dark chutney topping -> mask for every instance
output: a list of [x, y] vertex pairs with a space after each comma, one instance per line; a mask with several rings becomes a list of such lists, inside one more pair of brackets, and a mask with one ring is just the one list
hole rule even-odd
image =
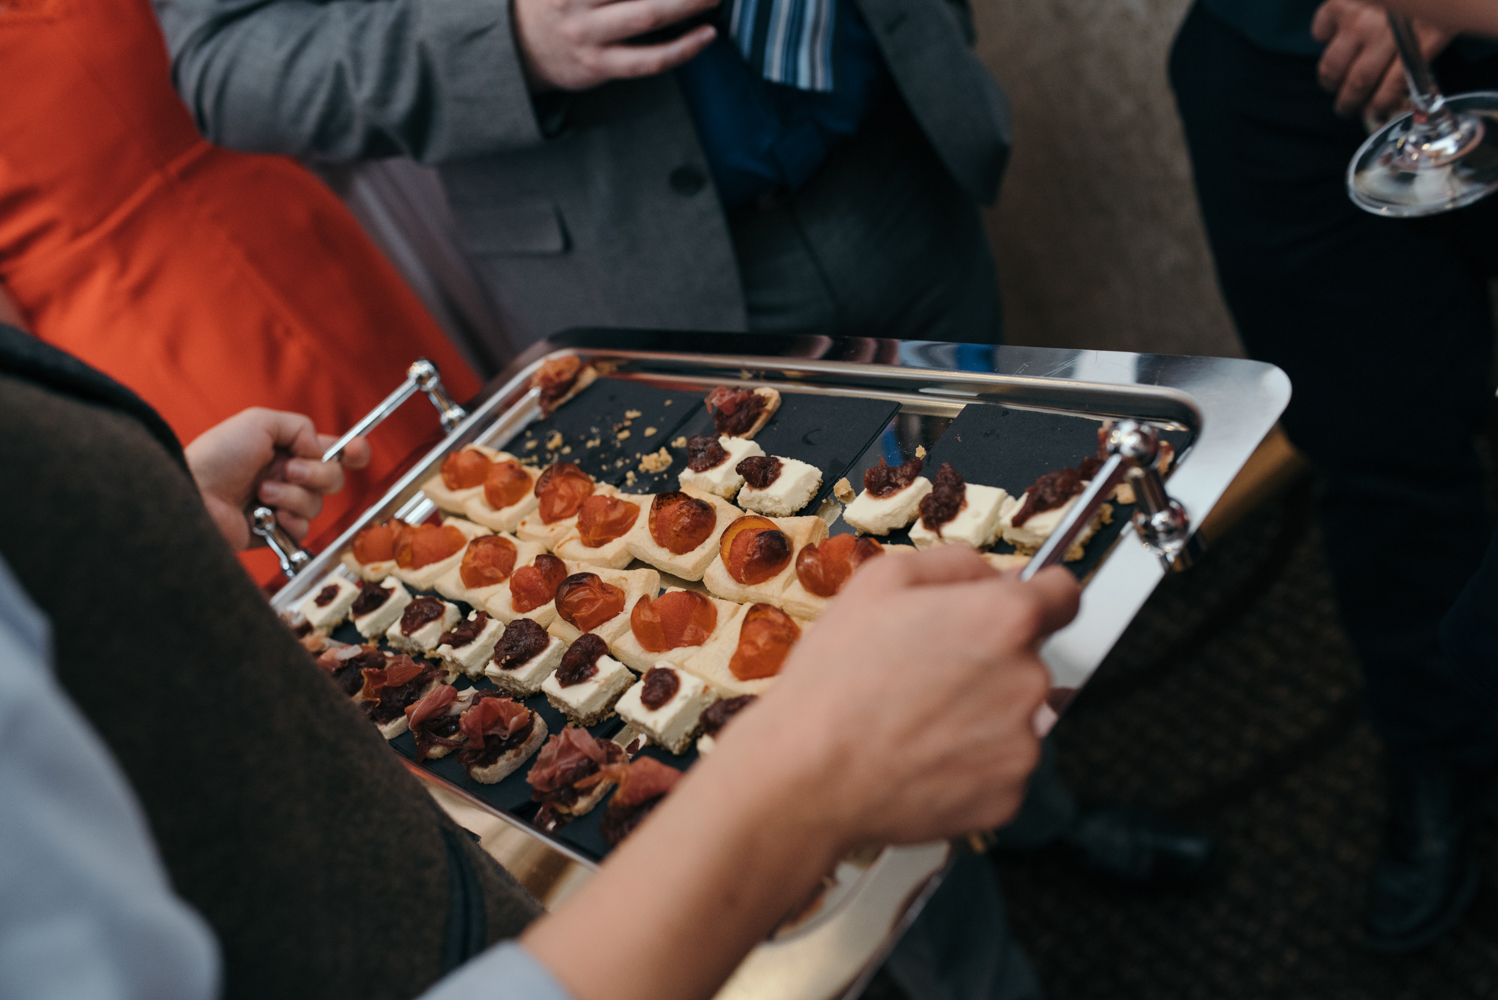
[[356, 618], [369, 614], [383, 606], [391, 597], [394, 592], [394, 586], [386, 587], [382, 582], [360, 581], [361, 594], [351, 607], [351, 615]]
[[1081, 473], [1074, 468], [1064, 468], [1040, 476], [1027, 490], [1024, 503], [1012, 518], [1012, 524], [1016, 527], [1022, 526], [1029, 518], [1037, 514], [1060, 507], [1072, 497], [1083, 492], [1084, 488]]
[[376, 669], [384, 667], [386, 663], [386, 657], [384, 653], [376, 649], [363, 652], [342, 662], [329, 672], [332, 679], [347, 696], [352, 697], [360, 691], [364, 682], [362, 674], [363, 669]]
[[751, 456], [740, 461], [736, 467], [736, 472], [743, 477], [748, 485], [757, 490], [768, 489], [780, 475], [782, 463], [779, 458], [772, 456]]
[[465, 620], [454, 628], [443, 633], [439, 640], [439, 645], [447, 645], [456, 649], [472, 644], [487, 626], [490, 618], [486, 612], [479, 611], [470, 619]]
[[326, 607], [336, 599], [341, 589], [335, 584], [327, 584], [318, 594], [314, 599], [314, 604], [320, 608]]
[[535, 717], [533, 712], [530, 720], [516, 733], [508, 737], [501, 737], [494, 734], [486, 735], [482, 748], [467, 746], [459, 753], [458, 761], [466, 767], [486, 767], [494, 765], [502, 755], [523, 746], [530, 737], [534, 726]]
[[400, 630], [403, 635], [409, 636], [432, 621], [440, 620], [445, 613], [444, 602], [438, 597], [422, 596], [412, 600], [404, 610], [400, 622]]
[[701, 473], [717, 467], [729, 459], [729, 454], [722, 446], [717, 436], [711, 435], [697, 435], [688, 439], [687, 444], [688, 468], [692, 471]]
[[607, 810], [600, 825], [600, 833], [610, 846], [617, 846], [635, 829], [664, 798], [664, 794], [618, 810], [612, 806]]
[[766, 398], [750, 390], [717, 387], [707, 396], [706, 405], [712, 416], [715, 427], [720, 435], [741, 436], [752, 428], [767, 404]]
[[608, 652], [606, 643], [594, 633], [584, 633], [569, 648], [563, 657], [555, 676], [560, 686], [567, 687], [582, 683], [598, 673], [597, 660]]
[[513, 670], [528, 662], [545, 650], [550, 640], [548, 633], [534, 620], [526, 618], [517, 618], [507, 626], [496, 648], [493, 661], [502, 670]]
[[933, 490], [919, 501], [919, 509], [923, 525], [940, 535], [940, 528], [954, 519], [965, 504], [965, 481], [950, 463], [943, 462], [933, 479]]
[[911, 485], [920, 474], [924, 464], [920, 457], [914, 457], [899, 466], [891, 467], [881, 457], [878, 465], [866, 471], [863, 480], [864, 489], [872, 498], [881, 499], [890, 496]]
[[658, 710], [672, 699], [680, 689], [680, 680], [675, 670], [652, 667], [644, 674], [641, 702], [650, 711]]
[[701, 717], [702, 727], [704, 735], [715, 735], [734, 716], [757, 700], [758, 695], [746, 694], [718, 701], [709, 707]]

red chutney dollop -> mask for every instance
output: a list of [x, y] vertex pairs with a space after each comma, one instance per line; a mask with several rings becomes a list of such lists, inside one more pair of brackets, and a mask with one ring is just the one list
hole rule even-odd
[[750, 390], [719, 386], [706, 397], [706, 405], [711, 415], [716, 429], [720, 435], [741, 436], [750, 430], [767, 404], [766, 398]]
[[446, 559], [462, 550], [469, 540], [456, 526], [424, 524], [402, 533], [395, 546], [395, 559], [398, 566], [404, 569], [417, 569]]
[[596, 574], [585, 572], [566, 577], [556, 589], [555, 596], [558, 615], [583, 632], [588, 632], [623, 612], [626, 595], [623, 590], [606, 583]]
[[648, 523], [651, 536], [657, 544], [674, 554], [681, 555], [695, 550], [709, 538], [717, 522], [717, 513], [712, 504], [679, 491], [672, 491], [656, 495], [652, 502]]
[[764, 455], [747, 457], [739, 462], [735, 470], [752, 489], [761, 490], [768, 489], [780, 475], [782, 464], [779, 458]]
[[1083, 493], [1084, 487], [1080, 471], [1070, 468], [1065, 468], [1041, 475], [1026, 491], [1024, 502], [1011, 521], [1015, 527], [1021, 526], [1034, 515], [1060, 507], [1073, 496]]
[[631, 610], [631, 630], [644, 649], [651, 652], [662, 652], [680, 647], [701, 645], [713, 631], [717, 622], [717, 608], [706, 596], [692, 591], [672, 591], [656, 599], [643, 595]]
[[492, 662], [502, 670], [514, 670], [528, 662], [546, 649], [550, 641], [548, 633], [534, 619], [518, 618], [507, 625], [495, 650]]
[[869, 558], [883, 554], [883, 545], [869, 537], [844, 534], [832, 537], [820, 543], [808, 544], [801, 549], [796, 558], [796, 574], [803, 588], [814, 595], [830, 599], [838, 593], [856, 568]]
[[753, 585], [772, 578], [791, 562], [792, 548], [789, 537], [766, 518], [748, 514], [733, 521], [725, 531], [720, 542], [720, 554], [726, 570], [733, 579], [745, 585]]
[[450, 490], [467, 489], [483, 485], [492, 464], [488, 457], [475, 449], [464, 449], [448, 455], [443, 461], [440, 472], [444, 485]]
[[352, 618], [359, 618], [369, 614], [381, 607], [392, 598], [395, 586], [393, 582], [388, 586], [381, 582], [361, 581], [360, 586], [361, 593], [349, 610]]
[[400, 632], [409, 637], [426, 624], [441, 619], [445, 612], [444, 603], [439, 597], [421, 596], [413, 599], [403, 611], [400, 621]]
[[717, 467], [727, 461], [729, 456], [716, 435], [696, 435], [687, 440], [688, 469], [701, 473]]
[[548, 554], [541, 554], [536, 557], [531, 564], [516, 570], [510, 579], [512, 606], [517, 613], [524, 614], [541, 607], [554, 599], [557, 588], [567, 576], [567, 568], [560, 558]]
[[536, 481], [534, 491], [539, 501], [538, 511], [543, 523], [550, 524], [577, 514], [586, 499], [593, 494], [595, 487], [593, 479], [576, 464], [565, 462], [558, 462], [547, 468]]
[[469, 542], [460, 565], [460, 578], [465, 586], [472, 589], [478, 589], [503, 583], [513, 572], [519, 554], [516, 545], [508, 539], [497, 535], [475, 537]]
[[715, 702], [701, 716], [703, 735], [715, 735], [737, 714], [757, 700], [758, 695], [746, 694]]
[[335, 584], [329, 584], [321, 589], [314, 599], [314, 605], [320, 608], [327, 607], [340, 594], [340, 588]]
[[888, 466], [881, 456], [878, 464], [865, 472], [863, 481], [865, 490], [872, 498], [879, 499], [888, 497], [911, 485], [920, 474], [924, 464], [920, 457], [914, 457], [897, 467]]
[[964, 480], [951, 464], [943, 462], [933, 479], [933, 489], [918, 504], [923, 525], [940, 536], [940, 528], [951, 521], [966, 504]]
[[648, 710], [657, 711], [671, 700], [680, 689], [680, 678], [673, 668], [652, 667], [643, 675], [642, 682], [641, 704]]
[[597, 660], [608, 652], [606, 643], [595, 634], [587, 633], [582, 636], [570, 646], [564, 655], [555, 675], [560, 686], [565, 687], [572, 686], [583, 682], [598, 673]]
[[485, 500], [493, 510], [502, 510], [522, 501], [532, 490], [531, 478], [525, 468], [516, 461], [508, 459], [491, 464], [483, 483]]
[[640, 508], [637, 504], [605, 495], [593, 494], [583, 502], [578, 515], [578, 528], [581, 542], [585, 547], [599, 548], [622, 536], [632, 528], [638, 519]]
[[439, 647], [445, 645], [458, 649], [472, 644], [484, 630], [487, 626], [490, 619], [489, 615], [483, 611], [475, 611], [473, 617], [460, 622], [456, 627], [443, 633], [440, 637], [438, 643]]
[[745, 681], [777, 676], [791, 648], [801, 635], [801, 629], [786, 612], [767, 604], [757, 603], [750, 606], [740, 630], [739, 643], [729, 663], [729, 669], [738, 680]]
[[388, 521], [368, 526], [356, 534], [352, 546], [353, 556], [361, 565], [394, 560], [396, 547], [399, 538], [410, 530], [410, 526], [398, 520], [393, 519]]

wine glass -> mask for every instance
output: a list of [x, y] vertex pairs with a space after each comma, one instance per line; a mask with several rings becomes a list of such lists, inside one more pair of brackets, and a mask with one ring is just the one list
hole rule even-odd
[[1411, 95], [1413, 109], [1391, 121], [1364, 141], [1349, 166], [1346, 183], [1353, 203], [1372, 213], [1396, 219], [1433, 215], [1467, 206], [1498, 189], [1498, 92], [1472, 92], [1448, 98], [1441, 93], [1420, 46], [1410, 18], [1390, 12], [1389, 17]]

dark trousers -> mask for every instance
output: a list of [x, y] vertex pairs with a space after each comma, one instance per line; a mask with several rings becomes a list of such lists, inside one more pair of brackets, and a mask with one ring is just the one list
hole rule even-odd
[[903, 103], [894, 97], [885, 103], [855, 136], [837, 148], [806, 187], [787, 199], [736, 210], [728, 217], [751, 329], [755, 332], [936, 340], [989, 344], [1001, 342], [1002, 314], [996, 270], [978, 207], [947, 171]]
[[281, 625], [209, 520], [191, 479], [163, 444], [164, 429], [106, 404], [109, 393], [76, 396], [14, 373], [26, 365], [7, 365], [6, 338], [24, 347], [20, 334], [0, 327], [0, 552], [51, 623], [58, 679], [108, 745], [143, 806], [174, 887], [211, 925], [223, 951], [225, 997], [408, 998], [492, 940], [517, 934], [541, 907], [446, 818], [363, 717]]
[[[1493, 406], [1490, 376], [1494, 333], [1486, 280], [1498, 270], [1498, 198], [1446, 216], [1416, 221], [1390, 221], [1364, 213], [1350, 202], [1343, 187], [1347, 164], [1365, 135], [1360, 123], [1339, 119], [1315, 77], [1315, 58], [1283, 55], [1261, 49], [1197, 5], [1187, 16], [1171, 53], [1170, 74], [1195, 173], [1196, 189], [1224, 296], [1249, 354], [1282, 367], [1294, 382], [1294, 398], [1283, 420], [1289, 436], [1325, 473], [1322, 526], [1342, 620], [1364, 666], [1370, 719], [1396, 760], [1489, 763], [1498, 745], [1494, 711], [1455, 680], [1439, 652], [1437, 625], [1479, 564], [1490, 531], [1482, 501], [1483, 473], [1476, 442]], [[1436, 63], [1447, 92], [1498, 86], [1498, 62], [1472, 60], [1453, 50]]]

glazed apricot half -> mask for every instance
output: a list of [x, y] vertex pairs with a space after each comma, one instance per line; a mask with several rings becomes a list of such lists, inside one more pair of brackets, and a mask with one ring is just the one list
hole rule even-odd
[[583, 632], [589, 632], [618, 615], [624, 609], [625, 595], [623, 590], [606, 583], [596, 574], [584, 572], [567, 577], [557, 587], [555, 595], [558, 615]]
[[469, 542], [460, 566], [460, 576], [465, 586], [471, 589], [493, 586], [503, 582], [513, 573], [518, 554], [517, 547], [509, 539], [494, 535], [477, 537]]
[[490, 507], [496, 510], [502, 510], [520, 502], [532, 489], [531, 480], [525, 468], [515, 461], [507, 459], [491, 464], [483, 481], [485, 498]]
[[656, 543], [673, 554], [682, 555], [697, 549], [710, 537], [717, 522], [717, 511], [710, 503], [678, 491], [657, 494], [652, 502], [649, 518], [649, 530]]
[[467, 543], [468, 539], [456, 526], [424, 524], [401, 533], [395, 544], [395, 558], [397, 565], [403, 569], [417, 569], [443, 560], [459, 552]]
[[649, 652], [663, 652], [680, 647], [701, 645], [711, 634], [717, 623], [717, 609], [709, 599], [702, 594], [690, 591], [673, 591], [655, 599], [643, 595], [631, 610], [631, 630], [642, 647]]
[[805, 590], [814, 595], [829, 598], [837, 594], [857, 567], [865, 560], [883, 553], [883, 546], [873, 538], [843, 533], [819, 543], [805, 545], [796, 556], [796, 575]]
[[739, 642], [728, 667], [736, 678], [745, 681], [777, 676], [792, 647], [801, 635], [800, 627], [784, 611], [767, 604], [757, 603], [750, 606], [740, 630]]
[[578, 528], [581, 542], [585, 547], [599, 548], [622, 536], [632, 528], [638, 519], [640, 509], [637, 504], [604, 495], [595, 494], [588, 497], [582, 504], [578, 514]]
[[730, 576], [739, 583], [753, 585], [772, 578], [790, 563], [792, 551], [790, 538], [766, 518], [754, 515], [748, 515], [737, 519], [728, 526], [720, 541], [720, 556]]
[[481, 452], [471, 449], [465, 449], [448, 455], [443, 461], [440, 472], [444, 485], [450, 490], [467, 489], [483, 485], [493, 463]]
[[410, 528], [402, 521], [392, 519], [388, 521], [368, 526], [356, 534], [352, 546], [352, 553], [358, 562], [365, 565], [395, 559], [395, 550], [398, 537]]
[[539, 514], [544, 524], [550, 524], [577, 514], [585, 500], [594, 492], [595, 485], [592, 477], [575, 464], [566, 462], [558, 462], [547, 468], [536, 481], [534, 492], [539, 501]]
[[552, 555], [544, 554], [537, 556], [531, 564], [517, 569], [510, 578], [511, 602], [515, 613], [524, 614], [544, 606], [553, 600], [558, 587], [567, 576], [567, 569], [562, 560]]

